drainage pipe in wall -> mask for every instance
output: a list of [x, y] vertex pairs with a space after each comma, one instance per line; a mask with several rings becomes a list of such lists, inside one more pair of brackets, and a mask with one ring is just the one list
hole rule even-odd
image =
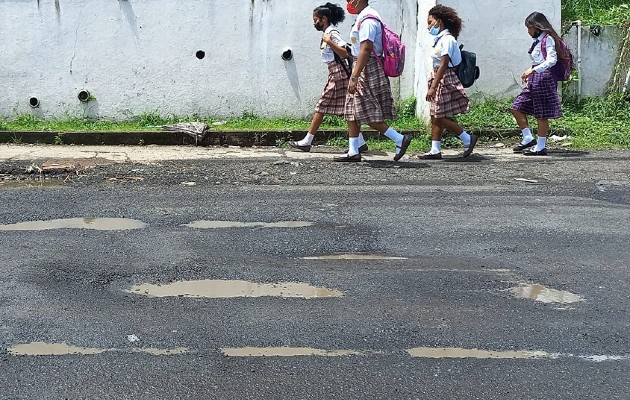
[[577, 69], [578, 81], [577, 83], [578, 87], [577, 91], [577, 95], [578, 105], [581, 101], [582, 93], [582, 74], [581, 70], [582, 52], [582, 44], [581, 46], [582, 38], [582, 20], [578, 20], [573, 23], [577, 26]]

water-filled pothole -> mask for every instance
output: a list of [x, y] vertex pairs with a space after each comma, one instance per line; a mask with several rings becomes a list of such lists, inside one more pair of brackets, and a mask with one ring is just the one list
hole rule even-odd
[[580, 302], [584, 300], [581, 296], [570, 292], [551, 289], [539, 284], [532, 284], [511, 288], [510, 291], [518, 298], [527, 299], [547, 303], [556, 303], [567, 304]]
[[489, 359], [534, 359], [555, 357], [554, 355], [541, 351], [494, 351], [475, 349], [451, 348], [441, 348], [419, 347], [406, 350], [413, 358], [434, 358], [438, 359], [447, 358], [466, 358]]
[[362, 353], [354, 350], [330, 350], [302, 347], [245, 347], [241, 348], [222, 348], [221, 351], [225, 356], [232, 357], [287, 357], [310, 356], [334, 357], [358, 355], [362, 355]]
[[32, 343], [16, 345], [8, 349], [9, 354], [13, 355], [34, 356], [47, 356], [70, 355], [76, 354], [83, 355], [94, 355], [106, 352], [105, 349], [90, 348], [73, 346], [62, 343], [54, 343], [34, 342]]
[[59, 219], [44, 221], [31, 221], [5, 225], [0, 225], [0, 231], [37, 231], [59, 229], [79, 229], [102, 230], [111, 231], [141, 229], [145, 228], [149, 225], [139, 220], [120, 218], [72, 218], [70, 219]]
[[199, 280], [195, 281], [180, 281], [167, 284], [145, 284], [135, 285], [130, 288], [126, 292], [154, 297], [228, 298], [245, 297], [268, 297], [301, 298], [309, 299], [316, 298], [329, 298], [342, 297], [343, 293], [337, 290], [321, 287], [316, 287], [306, 283], [294, 282], [260, 283], [238, 280]]

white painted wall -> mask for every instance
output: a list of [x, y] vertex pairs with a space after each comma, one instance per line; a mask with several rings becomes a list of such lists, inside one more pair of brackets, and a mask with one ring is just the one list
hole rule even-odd
[[[125, 118], [147, 112], [169, 115], [237, 116], [246, 111], [263, 116], [281, 116], [304, 117], [311, 114], [324, 85], [327, 72], [319, 57], [319, 33], [312, 26], [312, 9], [327, 1], [295, 0], [59, 0], [57, 9], [53, 0], [0, 0], [0, 79], [4, 89], [0, 97], [0, 115], [7, 116], [31, 112], [43, 116], [89, 115], [110, 118]], [[403, 33], [403, 39], [408, 45], [408, 60], [415, 60], [416, 24], [416, 0], [372, 0], [372, 5], [378, 9], [392, 29]], [[392, 80], [395, 91], [404, 99], [414, 94], [414, 69], [411, 61], [403, 78]], [[79, 102], [76, 96], [80, 89], [87, 89], [97, 99], [85, 105]], [[279, 57], [287, 46], [294, 50], [294, 60], [287, 62]], [[31, 110], [28, 104], [29, 96], [37, 96], [42, 103], [39, 109]], [[339, 29], [344, 33], [349, 32], [353, 17], [349, 17]], [[199, 50], [205, 50], [206, 58], [200, 61], [194, 55]], [[344, 8], [345, 1], [337, 0]]]
[[[455, 8], [465, 23], [458, 42], [464, 45], [466, 50], [477, 53], [477, 63], [481, 70], [480, 79], [467, 91], [473, 98], [482, 96], [505, 97], [517, 94], [521, 88], [520, 75], [531, 63], [527, 52], [532, 42], [524, 25], [525, 18], [532, 12], [536, 11], [544, 13], [559, 31], [561, 20], [561, 0], [540, 1], [520, 0], [438, 0], [436, 3]], [[420, 1], [418, 38], [420, 38], [420, 47], [418, 51], [416, 69], [418, 76], [416, 90], [418, 101], [418, 114], [424, 118], [428, 118], [428, 105], [423, 100], [427, 92], [426, 77], [430, 64], [428, 60], [432, 43], [426, 30], [427, 11], [435, 4], [435, 0]]]
[[[623, 33], [621, 29], [615, 26], [595, 27], [583, 26], [581, 30], [581, 49], [578, 48], [578, 30], [577, 26], [573, 26], [569, 32], [564, 37], [572, 52], [577, 67], [578, 55], [580, 55], [581, 61], [581, 95], [587, 97], [593, 97], [605, 94], [608, 83], [611, 78], [613, 71], [619, 52]], [[573, 94], [577, 94], [577, 82], [569, 82], [569, 88]]]

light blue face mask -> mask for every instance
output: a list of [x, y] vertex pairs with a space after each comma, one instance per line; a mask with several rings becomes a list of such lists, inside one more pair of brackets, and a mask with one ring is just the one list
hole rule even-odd
[[429, 34], [433, 36], [437, 36], [440, 32], [440, 31], [439, 27], [435, 27], [435, 26], [428, 30]]

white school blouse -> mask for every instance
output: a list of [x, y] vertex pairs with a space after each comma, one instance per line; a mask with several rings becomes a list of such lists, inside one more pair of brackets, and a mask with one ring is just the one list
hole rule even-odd
[[448, 29], [443, 29], [435, 38], [434, 47], [432, 55], [433, 67], [435, 69], [439, 68], [443, 55], [449, 55], [450, 58], [449, 67], [453, 67], [459, 65], [462, 61], [460, 49], [456, 40], [450, 33]]
[[[357, 17], [356, 21], [351, 30], [351, 47], [352, 55], [356, 57], [359, 55], [361, 42], [368, 40], [374, 43], [374, 52], [379, 56], [383, 56], [382, 33], [382, 27], [380, 22], [372, 18], [364, 19], [367, 15], [372, 15], [378, 17], [381, 22], [382, 20], [380, 14], [375, 9], [368, 5]], [[360, 32], [358, 28], [358, 21], [360, 21], [362, 20]]]
[[[547, 34], [548, 33], [543, 32], [534, 40], [536, 44], [533, 49], [530, 55], [535, 72], [540, 73], [554, 66], [558, 62], [558, 57], [555, 46], [555, 42], [552, 36]], [[546, 34], [547, 35], [546, 42], [546, 48], [547, 56], [546, 61], [543, 56], [542, 51], [542, 40]]]
[[[322, 39], [320, 49], [321, 47], [322, 62], [326, 63], [330, 63], [335, 61], [334, 50], [326, 43]], [[325, 30], [324, 34], [330, 34], [332, 41], [336, 44], [341, 47], [345, 46], [347, 44], [342, 38], [338, 30], [332, 24]]]

